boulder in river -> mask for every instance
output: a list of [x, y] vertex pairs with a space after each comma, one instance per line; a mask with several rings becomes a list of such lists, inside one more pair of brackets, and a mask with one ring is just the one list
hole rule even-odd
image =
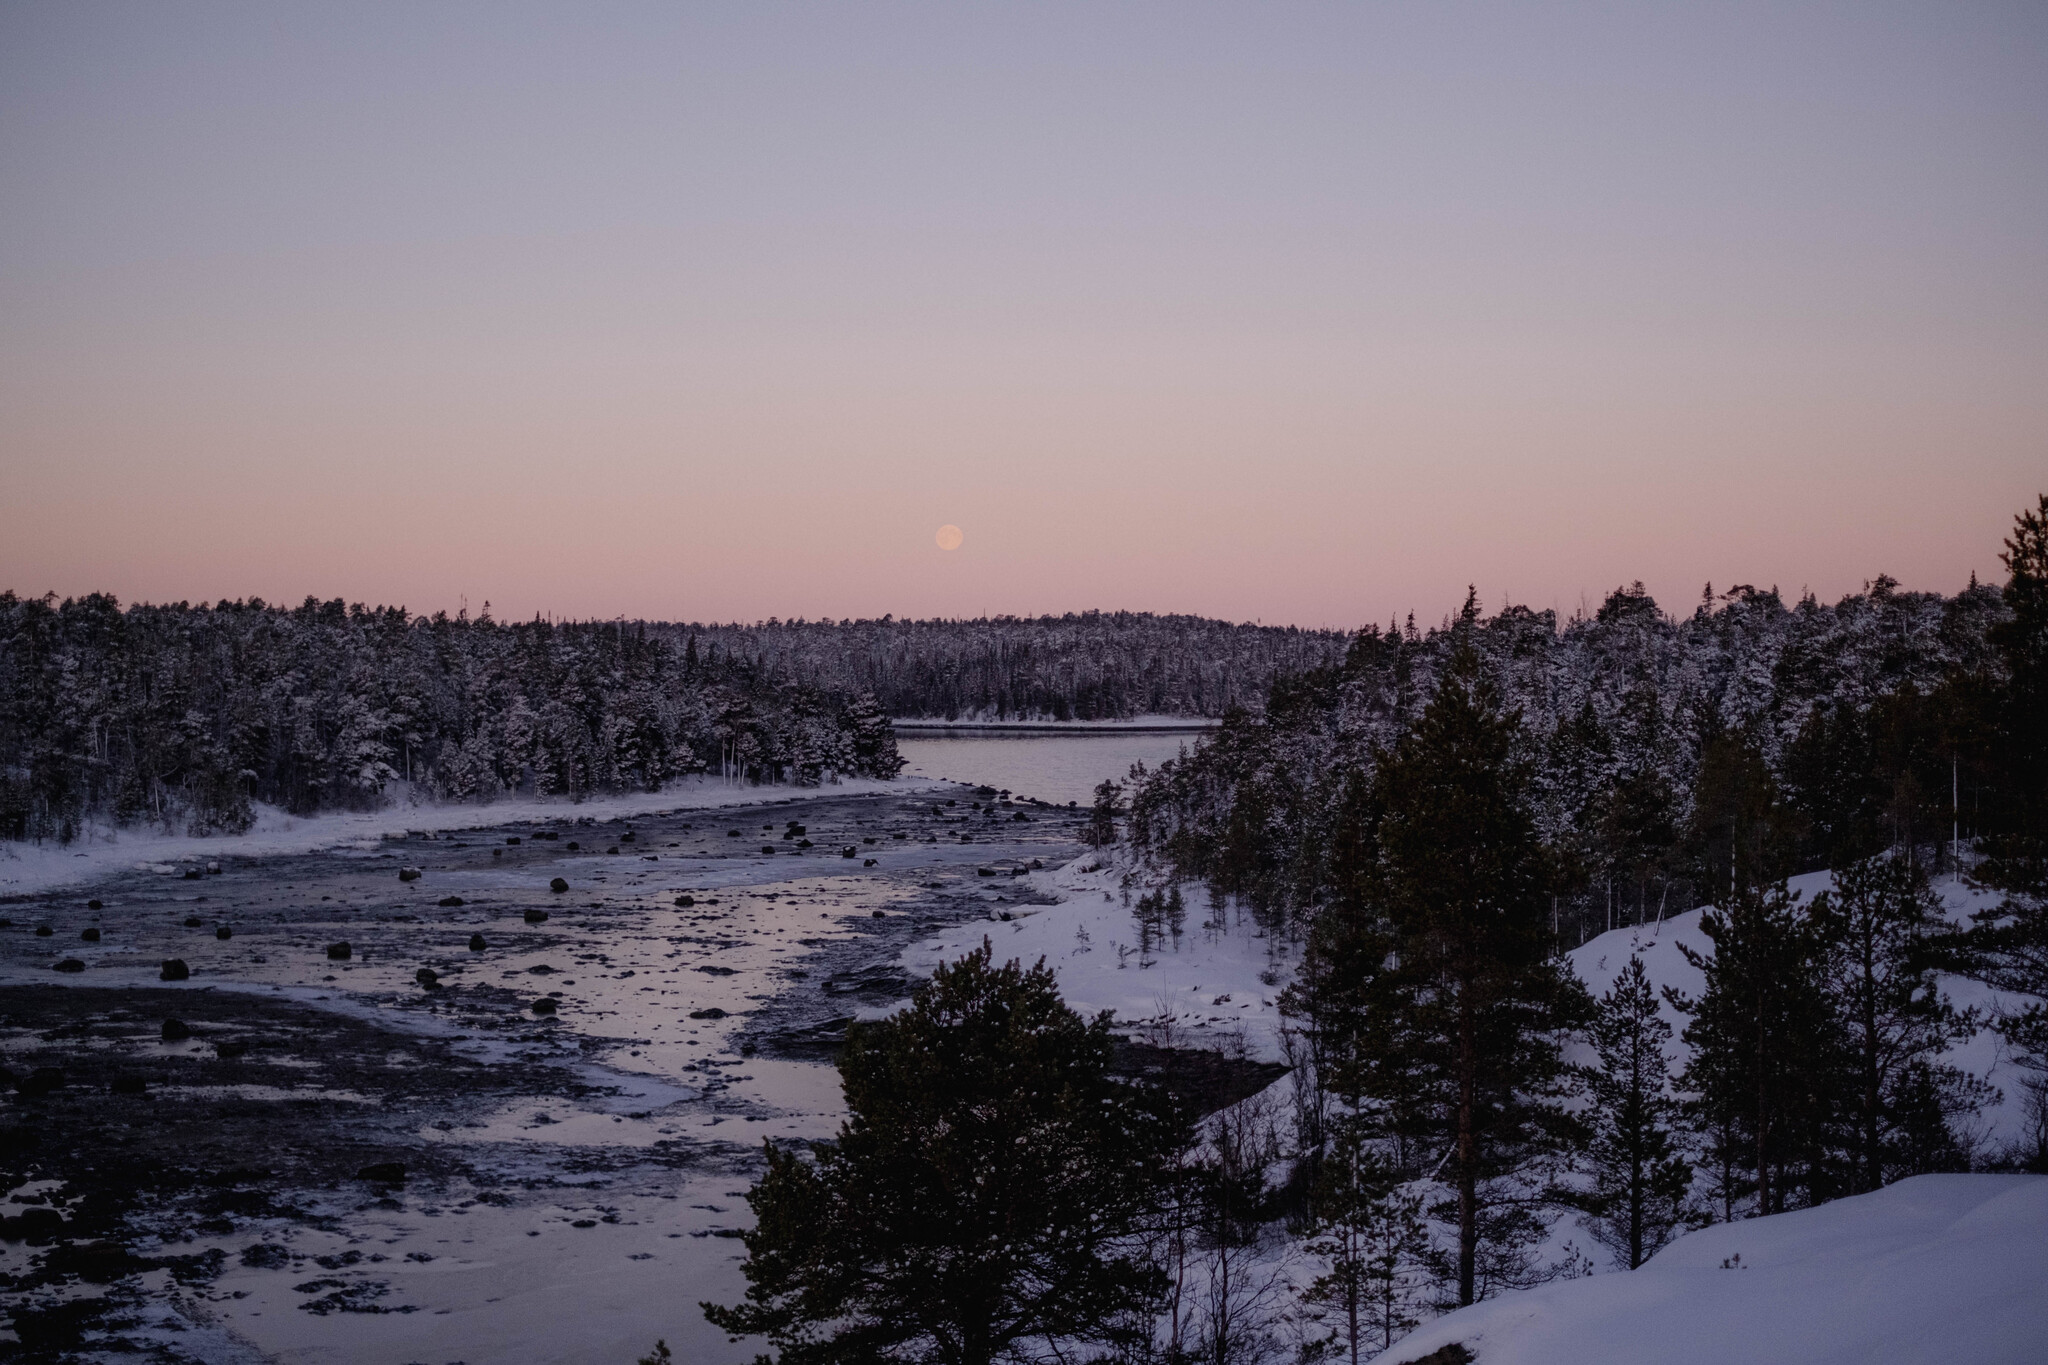
[[174, 1018], [165, 1018], [161, 1027], [161, 1036], [164, 1041], [181, 1041], [192, 1037], [191, 1028], [181, 1020]]
[[226, 925], [220, 925], [216, 930], [216, 936], [217, 940], [224, 941], [230, 940], [233, 936], [231, 927]]
[[103, 908], [103, 902], [96, 898], [87, 900], [87, 910], [99, 910]]
[[35, 936], [40, 937], [49, 937], [53, 936], [54, 931], [50, 925], [37, 925], [34, 931]]
[[185, 928], [197, 928], [202, 927], [203, 922], [200, 917], [195, 915], [186, 917], [183, 923]]
[[448, 908], [464, 906], [465, 902], [462, 897], [452, 895], [440, 899], [437, 903], [439, 907]]
[[851, 859], [857, 856], [858, 850], [855, 845], [847, 845], [842, 848], [841, 853], [842, 858]]
[[337, 961], [348, 960], [352, 957], [352, 947], [347, 941], [328, 944], [326, 948], [326, 954], [328, 959]]
[[565, 893], [570, 889], [569, 884], [564, 878], [558, 876], [551, 879], [549, 885], [551, 891], [558, 894]]
[[694, 906], [696, 902], [693, 896], [686, 894], [676, 897], [674, 904], [677, 908], [690, 908]]
[[17, 1084], [17, 1090], [23, 1097], [32, 1098], [47, 1095], [65, 1087], [65, 1078], [61, 1069], [53, 1067], [39, 1067], [33, 1069], [29, 1075]]
[[401, 882], [409, 882], [417, 880], [422, 876], [422, 870], [416, 867], [402, 867], [398, 873], [398, 877]]
[[526, 923], [535, 924], [546, 922], [549, 917], [548, 911], [530, 908], [525, 911], [523, 917]]
[[85, 962], [71, 957], [58, 961], [54, 966], [54, 970], [61, 973], [82, 973], [85, 969]]
[[88, 927], [81, 932], [81, 940], [88, 942], [101, 942], [101, 930], [97, 927]]
[[357, 1178], [371, 1183], [396, 1185], [405, 1183], [407, 1176], [406, 1166], [400, 1162], [385, 1162], [366, 1165], [357, 1172]]
[[689, 1018], [701, 1020], [714, 1020], [728, 1017], [728, 1012], [719, 1007], [710, 1007], [690, 1012]]
[[190, 970], [184, 960], [174, 958], [161, 961], [160, 981], [183, 981], [190, 978]]
[[421, 986], [430, 990], [437, 989], [440, 985], [438, 974], [430, 968], [422, 967], [415, 972], [415, 980]]
[[486, 939], [479, 933], [471, 936], [468, 946], [471, 951], [484, 951], [487, 947]]
[[535, 1000], [531, 1007], [532, 1012], [538, 1015], [554, 1015], [557, 1011], [557, 1006], [552, 999], [543, 998]]

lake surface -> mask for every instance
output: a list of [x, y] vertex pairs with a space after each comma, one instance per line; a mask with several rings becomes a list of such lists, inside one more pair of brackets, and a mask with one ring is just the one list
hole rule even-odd
[[898, 737], [898, 750], [907, 761], [906, 775], [975, 783], [1058, 804], [1091, 805], [1096, 785], [1105, 780], [1124, 780], [1135, 762], [1153, 767], [1195, 745], [1203, 736], [1186, 733], [1150, 734], [1128, 731], [1112, 731], [1099, 734], [932, 736]]

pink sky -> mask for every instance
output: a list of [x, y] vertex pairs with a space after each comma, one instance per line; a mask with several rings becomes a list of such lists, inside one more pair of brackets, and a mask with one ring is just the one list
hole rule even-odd
[[1341, 626], [1453, 610], [1465, 589], [1566, 612], [1633, 578], [1682, 611], [1711, 579], [1841, 595], [1879, 572], [1945, 592], [1998, 570], [1999, 539], [2048, 477], [2048, 25], [2036, 6], [1726, 7], [1193, 7], [80, 7], [49, 4], [0, 13], [0, 587], [153, 599], [318, 596], [436, 608], [687, 619], [1151, 610]]

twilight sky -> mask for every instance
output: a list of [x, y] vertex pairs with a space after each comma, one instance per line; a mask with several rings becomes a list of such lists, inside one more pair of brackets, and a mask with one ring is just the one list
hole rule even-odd
[[0, 3], [0, 588], [162, 600], [316, 595], [451, 610], [708, 619], [1145, 609], [1338, 626], [1453, 610], [1465, 589], [1566, 612], [1633, 578], [1682, 611], [1711, 579], [1841, 595], [1880, 571], [1931, 590], [1990, 576], [2013, 512], [2048, 485], [2048, 5], [2017, 3], [1569, 4], [120, 4]]

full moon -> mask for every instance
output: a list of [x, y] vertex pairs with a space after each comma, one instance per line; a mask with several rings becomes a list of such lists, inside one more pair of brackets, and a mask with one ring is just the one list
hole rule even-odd
[[963, 541], [963, 534], [957, 526], [949, 524], [940, 527], [935, 536], [936, 543], [940, 549], [950, 551], [959, 548]]

